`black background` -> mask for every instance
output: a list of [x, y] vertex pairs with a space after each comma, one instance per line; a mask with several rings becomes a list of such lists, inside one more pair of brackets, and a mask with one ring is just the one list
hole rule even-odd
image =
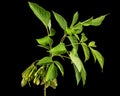
[[[118, 40], [114, 37], [113, 33], [113, 17], [112, 19], [113, 13], [112, 14], [113, 8], [113, 2], [109, 0], [29, 0], [29, 1], [34, 2], [38, 4], [44, 8], [49, 11], [55, 11], [63, 16], [68, 22], [68, 24], [70, 24], [72, 19], [73, 14], [77, 11], [79, 12], [79, 20], [85, 20], [91, 17], [92, 16], [96, 17], [109, 13], [111, 14], [107, 16], [100, 27], [89, 27], [84, 28], [84, 30], [89, 39], [89, 40], [93, 40], [97, 42], [96, 43], [98, 49], [103, 55], [105, 59], [105, 63], [103, 73], [102, 73], [100, 69], [99, 64], [94, 64], [93, 61], [92, 56], [91, 58], [85, 65], [87, 73], [87, 77], [86, 84], [83, 88], [81, 82], [78, 87], [76, 84], [74, 76], [74, 72], [71, 65], [69, 61], [67, 61], [63, 62], [65, 70], [65, 76], [63, 77], [59, 75], [58, 80], [58, 86], [56, 90], [49, 88], [47, 90], [47, 96], [63, 96], [67, 95], [77, 96], [81, 95], [82, 96], [95, 96], [102, 95], [106, 93], [107, 95], [112, 93], [116, 94], [117, 86], [117, 75], [116, 77], [117, 72], [115, 68], [116, 64], [117, 64], [115, 55], [114, 47], [116, 46], [115, 41]], [[15, 96], [43, 96], [43, 87], [35, 86], [34, 85], [31, 87], [27, 86], [23, 88], [22, 89], [20, 85], [21, 81], [21, 74], [25, 68], [29, 66], [33, 61], [39, 58], [41, 58], [46, 54], [44, 49], [36, 47], [36, 43], [35, 39], [46, 35], [46, 31], [42, 23], [35, 16], [29, 7], [28, 4], [28, 0], [16, 0], [12, 6], [13, 11], [15, 15], [12, 15], [12, 19], [10, 20], [9, 24], [13, 24], [12, 27], [12, 47], [10, 46], [11, 50], [9, 50], [12, 56], [13, 56], [12, 60], [15, 67], [15, 88], [14, 90]], [[60, 28], [57, 24], [54, 18], [52, 16], [52, 23], [56, 30], [58, 30], [57, 35], [56, 33], [56, 38], [53, 39], [56, 41], [58, 41], [62, 33]]]

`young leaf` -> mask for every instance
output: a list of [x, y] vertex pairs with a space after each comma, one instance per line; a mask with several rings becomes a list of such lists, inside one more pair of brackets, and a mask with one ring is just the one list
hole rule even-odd
[[91, 26], [92, 25], [93, 26], [97, 26], [101, 25], [101, 24], [105, 18], [108, 14], [107, 15], [103, 15], [96, 18], [92, 20]]
[[[70, 58], [73, 64], [75, 65], [79, 72], [81, 72], [82, 67], [83, 63], [82, 62], [78, 55], [76, 55], [77, 53], [74, 54], [75, 51], [71, 51], [69, 57], [70, 55]], [[74, 48], [73, 50], [75, 50]]]
[[32, 2], [28, 2], [29, 5], [31, 9], [36, 16], [45, 26], [47, 28], [50, 21], [50, 19], [51, 15], [49, 11], [47, 11], [43, 8], [37, 4]]
[[44, 57], [37, 62], [37, 66], [38, 65], [48, 64], [53, 62], [52, 59], [52, 57], [47, 56], [45, 57]]
[[82, 35], [80, 42], [84, 42], [88, 40], [88, 38], [86, 37], [84, 33], [80, 34]]
[[85, 62], [90, 58], [90, 51], [86, 43], [81, 43], [84, 53], [85, 57], [84, 63]]
[[51, 88], [56, 89], [57, 85], [58, 87], [57, 80], [58, 79], [53, 79], [55, 80], [50, 81], [50, 87], [53, 87]]
[[64, 17], [57, 13], [53, 11], [54, 16], [56, 20], [60, 26], [63, 30], [66, 30], [67, 26], [67, 22]]
[[90, 47], [90, 48], [92, 52], [92, 53], [96, 59], [97, 59], [99, 63], [101, 68], [103, 69], [104, 63], [104, 58], [100, 52]]
[[78, 49], [78, 41], [76, 37], [74, 36], [68, 36], [68, 38], [70, 41], [74, 49], [75, 48], [77, 51]]
[[36, 41], [40, 44], [44, 46], [48, 46], [46, 45], [54, 43], [53, 42], [53, 40], [48, 36], [46, 36], [39, 39], [36, 39]]
[[53, 64], [51, 64], [48, 69], [46, 76], [46, 81], [51, 81], [57, 77], [57, 75], [58, 75], [56, 66]]
[[95, 45], [95, 41], [90, 41], [92, 42], [89, 42], [88, 46], [91, 47], [98, 47]]
[[73, 66], [75, 73], [75, 77], [77, 82], [77, 86], [78, 85], [81, 79], [81, 75], [76, 66], [73, 64]]
[[78, 11], [76, 12], [75, 13], [73, 16], [72, 22], [70, 26], [70, 28], [74, 26], [73, 25], [77, 22], [79, 15]]
[[65, 44], [61, 42], [62, 43], [60, 43], [56, 46], [54, 47], [50, 50], [48, 51], [51, 53], [57, 55], [63, 54], [67, 52], [66, 47], [65, 49]]
[[57, 66], [59, 69], [62, 75], [63, 77], [64, 75], [64, 69], [62, 65], [59, 61], [54, 61]]

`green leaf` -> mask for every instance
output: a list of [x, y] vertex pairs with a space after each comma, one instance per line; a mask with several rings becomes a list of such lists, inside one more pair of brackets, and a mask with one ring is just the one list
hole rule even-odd
[[58, 75], [56, 66], [53, 64], [51, 64], [48, 69], [46, 76], [46, 81], [51, 81], [57, 77], [57, 75]]
[[78, 85], [81, 79], [81, 75], [76, 66], [73, 64], [73, 66], [75, 73], [75, 77], [77, 82], [77, 86]]
[[84, 86], [86, 82], [86, 78], [87, 74], [85, 69], [83, 65], [82, 68], [81, 73], [82, 83], [83, 81], [83, 86]]
[[53, 62], [52, 59], [52, 57], [47, 56], [45, 57], [44, 57], [37, 62], [37, 65], [41, 65], [48, 64]]
[[67, 34], [71, 36], [74, 32], [73, 28], [69, 28], [67, 27], [65, 31], [67, 32]]
[[84, 63], [85, 62], [90, 58], [90, 51], [86, 43], [81, 43], [84, 53], [85, 57]]
[[59, 69], [62, 75], [63, 77], [64, 75], [64, 69], [62, 65], [59, 61], [54, 61], [57, 66]]
[[65, 44], [61, 42], [56, 46], [54, 47], [50, 50], [48, 51], [51, 53], [55, 55], [58, 55], [66, 53], [67, 51], [65, 47]]
[[45, 37], [38, 39], [35, 40], [40, 44], [44, 46], [48, 46], [46, 45], [54, 43], [53, 42], [53, 41], [49, 36], [45, 36]]
[[101, 24], [105, 18], [108, 14], [107, 15], [103, 15], [96, 18], [92, 20], [92, 24], [90, 25], [94, 26], [98, 26], [101, 25]]
[[57, 13], [53, 11], [54, 16], [56, 20], [60, 26], [63, 30], [66, 30], [67, 26], [67, 22], [64, 17]]
[[77, 22], [79, 15], [78, 11], [76, 12], [75, 13], [73, 16], [72, 22], [70, 26], [70, 27], [74, 27], [72, 26]]
[[86, 37], [84, 33], [80, 34], [82, 35], [80, 42], [84, 42], [88, 40], [88, 38]]
[[93, 17], [90, 18], [82, 22], [82, 25], [85, 26], [90, 26], [92, 23]]
[[73, 26], [73, 30], [74, 29], [76, 34], [80, 34], [82, 32], [83, 28], [82, 24], [80, 23], [82, 22], [78, 22], [77, 24]]
[[78, 49], [78, 41], [76, 37], [74, 36], [68, 36], [68, 38], [70, 41], [74, 49], [75, 48], [77, 51]]
[[92, 42], [89, 42], [88, 46], [91, 47], [98, 47], [95, 45], [95, 41], [90, 41]]
[[56, 30], [52, 28], [51, 27], [49, 36], [54, 36], [56, 31], [54, 31]]
[[[69, 57], [70, 55], [70, 58], [73, 64], [75, 64], [75, 65], [79, 72], [81, 72], [82, 66], [83, 64], [81, 60], [78, 55], [75, 54], [78, 54], [73, 52], [75, 51], [71, 51]], [[73, 48], [73, 50], [74, 50], [74, 49]]]
[[47, 29], [48, 23], [49, 25], [51, 15], [49, 11], [47, 11], [43, 8], [37, 4], [32, 2], [28, 2], [29, 5], [31, 9], [36, 16], [45, 26]]
[[104, 58], [100, 52], [90, 47], [90, 48], [92, 52], [92, 53], [96, 59], [97, 59], [99, 63], [101, 68], [103, 69], [104, 63]]

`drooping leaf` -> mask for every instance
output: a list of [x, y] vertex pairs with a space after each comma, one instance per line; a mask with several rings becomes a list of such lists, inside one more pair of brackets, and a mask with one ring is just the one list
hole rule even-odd
[[34, 84], [39, 85], [40, 83], [40, 75], [38, 75], [34, 78], [33, 82]]
[[86, 43], [82, 42], [84, 43], [81, 43], [84, 53], [85, 57], [84, 63], [85, 62], [90, 58], [90, 51]]
[[90, 26], [92, 23], [93, 17], [90, 18], [82, 22], [82, 25], [85, 26]]
[[23, 78], [21, 82], [21, 87], [24, 87], [27, 83], [28, 81], [27, 80]]
[[108, 14], [104, 15], [103, 15], [96, 18], [92, 20], [92, 24], [90, 25], [94, 26], [98, 26], [101, 25], [101, 24], [105, 18]]
[[78, 41], [76, 37], [74, 36], [68, 36], [68, 38], [70, 41], [74, 49], [75, 48], [77, 51], [78, 49]]
[[47, 56], [45, 57], [44, 57], [37, 62], [37, 65], [41, 65], [48, 64], [53, 62], [52, 59], [52, 57]]
[[95, 45], [95, 41], [90, 41], [92, 42], [89, 42], [88, 46], [91, 47], [98, 47]]
[[72, 22], [70, 26], [71, 27], [77, 22], [79, 15], [78, 11], [76, 12], [75, 13], [73, 16]]
[[48, 36], [46, 36], [39, 39], [36, 39], [37, 42], [42, 45], [47, 46], [48, 44], [52, 44], [53, 42], [53, 40]]
[[77, 86], [78, 85], [81, 79], [81, 75], [76, 66], [73, 64], [73, 66], [75, 73], [75, 77], [77, 82]]
[[64, 17], [57, 13], [53, 11], [54, 16], [56, 20], [60, 26], [63, 30], [66, 30], [67, 26], [67, 22]]
[[90, 47], [92, 53], [98, 61], [99, 63], [101, 68], [103, 69], [104, 63], [104, 58], [101, 53], [97, 50], [94, 49]]
[[63, 77], [64, 75], [64, 69], [62, 65], [59, 61], [54, 61], [57, 66], [59, 69], [62, 75]]
[[29, 5], [32, 11], [33, 11], [37, 18], [39, 18], [39, 19], [45, 26], [47, 28], [50, 21], [50, 19], [51, 15], [49, 11], [46, 10], [37, 4], [32, 2], [28, 2]]
[[50, 81], [50, 87], [53, 87], [51, 88], [56, 89], [57, 85], [58, 87], [57, 79], [53, 79], [55, 80]]
[[80, 42], [84, 42], [88, 40], [88, 39], [85, 35], [84, 33], [80, 34], [82, 35], [81, 38]]
[[[76, 51], [71, 51], [69, 57], [70, 55], [70, 58], [73, 64], [75, 65], [79, 72], [81, 72], [82, 66], [83, 64], [80, 58], [77, 54], [77, 53], [78, 52], [74, 53]], [[74, 47], [73, 49], [75, 50]]]
[[22, 78], [26, 79], [27, 80], [28, 80], [30, 72], [31, 72], [34, 67], [34, 66], [33, 62], [31, 65], [22, 72]]
[[82, 83], [83, 81], [83, 86], [84, 86], [86, 82], [86, 78], [87, 74], [85, 69], [83, 65], [82, 68], [81, 73]]
[[66, 53], [67, 51], [64, 43], [60, 42], [57, 46], [53, 47], [50, 51], [49, 49], [49, 52], [55, 55], [58, 55]]
[[57, 75], [58, 75], [56, 66], [54, 64], [54, 63], [50, 65], [47, 72], [46, 77], [46, 81], [51, 81], [57, 77]]

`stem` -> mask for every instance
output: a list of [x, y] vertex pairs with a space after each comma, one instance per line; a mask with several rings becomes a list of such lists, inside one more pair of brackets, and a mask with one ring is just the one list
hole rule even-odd
[[63, 36], [60, 41], [61, 42], [63, 42], [65, 38], [67, 35], [65, 32]]
[[46, 96], [46, 88], [44, 84], [44, 96]]

